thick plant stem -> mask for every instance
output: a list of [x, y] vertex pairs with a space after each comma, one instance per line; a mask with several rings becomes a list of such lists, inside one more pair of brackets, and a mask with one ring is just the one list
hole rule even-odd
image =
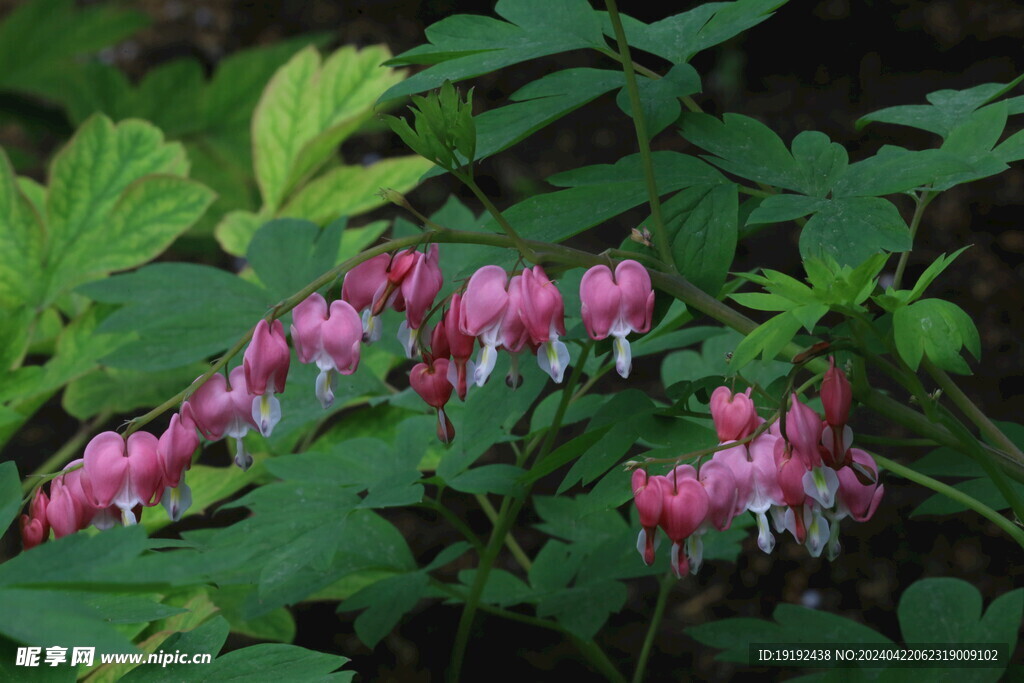
[[[478, 565], [475, 577], [461, 615], [452, 652], [449, 674], [449, 679], [454, 682], [458, 681], [461, 674], [461, 670], [475, 613], [480, 604], [481, 597], [493, 564], [517, 515], [522, 508], [529, 493], [529, 484], [519, 497], [506, 496], [498, 513], [492, 535]], [[585, 348], [581, 356], [574, 364], [571, 374], [564, 388], [558, 409], [539, 452], [538, 458], [542, 458], [549, 450], [560, 427], [567, 408], [580, 377], [592, 344], [591, 342]], [[530, 453], [524, 453], [517, 464], [522, 466], [529, 457]]]
[[642, 646], [631, 683], [642, 683], [650, 653], [666, 607], [669, 593], [677, 579], [669, 572], [662, 578], [653, 616], [650, 621], [647, 633]]
[[964, 505], [993, 522], [1015, 540], [1024, 549], [1024, 530], [998, 512], [970, 496], [955, 488], [905, 466], [873, 453], [873, 457], [880, 466], [903, 478], [930, 489]]
[[627, 40], [618, 12], [615, 0], [605, 0], [608, 15], [614, 31], [625, 76], [626, 88], [628, 95], [647, 187], [656, 244], [661, 260], [671, 265], [674, 261], [661, 211], [660, 198], [657, 187], [646, 124], [641, 107], [639, 91]]

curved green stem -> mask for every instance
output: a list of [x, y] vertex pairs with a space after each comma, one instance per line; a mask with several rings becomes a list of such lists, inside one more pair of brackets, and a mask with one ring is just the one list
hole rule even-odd
[[480, 539], [469, 527], [466, 523], [445, 506], [436, 500], [425, 498], [423, 502], [418, 505], [424, 508], [432, 510], [436, 512], [442, 517], [446, 519], [455, 529], [459, 531], [474, 548], [478, 553], [482, 553], [484, 549], [484, 545]]
[[646, 182], [656, 245], [661, 260], [671, 265], [674, 261], [661, 211], [660, 198], [657, 188], [646, 123], [642, 110], [637, 82], [632, 60], [630, 56], [629, 47], [617, 8], [615, 0], [605, 0], [607, 11], [615, 34], [626, 82], [626, 88], [630, 101], [631, 110]]
[[[532, 561], [516, 540], [513, 535], [510, 533], [506, 535], [505, 543], [511, 553], [518, 563], [525, 571], [529, 572], [532, 566]], [[491, 503], [485, 494], [476, 494], [475, 497], [489, 520], [494, 524], [498, 521], [498, 512]], [[481, 546], [478, 550], [483, 550]]]
[[641, 649], [631, 683], [641, 683], [644, 677], [647, 664], [654, 641], [664, 613], [671, 587], [675, 584], [676, 580], [672, 573], [668, 572], [661, 581], [654, 612], [649, 624], [648, 630]]
[[[497, 515], [491, 537], [478, 565], [476, 573], [461, 615], [452, 652], [449, 679], [457, 682], [461, 674], [461, 670], [475, 613], [480, 604], [482, 594], [494, 562], [516, 517], [523, 506], [532, 484], [527, 484], [524, 491], [518, 497], [506, 496]], [[593, 343], [589, 342], [585, 347], [579, 359], [574, 363], [572, 371], [563, 391], [559, 406], [539, 451], [538, 459], [547, 454], [559, 429]], [[528, 448], [517, 460], [518, 465], [523, 466], [532, 454]]]
[[886, 458], [873, 453], [873, 457], [880, 466], [905, 479], [912, 481], [943, 495], [957, 502], [974, 511], [993, 522], [1014, 539], [1024, 549], [1024, 531], [1010, 520], [993, 509], [974, 498], [955, 488]]
[[[926, 191], [916, 198], [915, 209], [909, 228], [910, 230], [910, 237], [912, 242], [916, 235], [924, 210], [937, 194], [931, 191]], [[911, 249], [901, 253], [894, 276], [893, 285], [894, 290], [901, 287], [903, 275], [910, 256]]]

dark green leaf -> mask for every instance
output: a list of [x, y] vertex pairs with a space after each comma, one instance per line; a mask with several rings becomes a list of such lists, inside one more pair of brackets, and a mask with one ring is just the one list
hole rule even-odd
[[287, 298], [333, 266], [346, 221], [337, 221], [322, 229], [315, 223], [304, 220], [283, 218], [265, 223], [254, 236], [247, 252], [247, 258], [271, 296], [281, 299]]
[[834, 185], [833, 192], [834, 197], [875, 197], [909, 191], [929, 184], [945, 176], [970, 170], [968, 163], [951, 152], [936, 149], [917, 151], [912, 151], [893, 146], [885, 146], [874, 156], [850, 165]]
[[[652, 138], [674, 122], [680, 116], [681, 108], [679, 98], [699, 92], [701, 88], [700, 78], [695, 69], [688, 64], [680, 63], [674, 66], [662, 78], [654, 79], [644, 76], [637, 80], [641, 110], [644, 117], [648, 136]], [[625, 87], [617, 95], [617, 103], [621, 110], [629, 116], [633, 116], [630, 97]]]
[[765, 198], [751, 213], [746, 222], [747, 225], [770, 223], [777, 223], [792, 220], [823, 209], [829, 204], [827, 200], [802, 195], [788, 194], [781, 194]]
[[522, 490], [522, 484], [518, 481], [527, 472], [520, 467], [504, 464], [491, 464], [467, 470], [462, 472], [448, 482], [449, 486], [455, 490], [473, 494], [494, 493], [502, 495], [514, 495]]
[[684, 190], [663, 204], [662, 214], [669, 237], [675, 263], [681, 274], [694, 284], [710, 294], [717, 295], [723, 284], [732, 262], [737, 242], [738, 228], [738, 193], [734, 183], [709, 187], [695, 187]]
[[22, 496], [20, 479], [16, 465], [13, 461], [0, 462], [0, 529], [7, 529], [16, 517], [21, 507]]
[[356, 633], [363, 643], [372, 648], [392, 630], [404, 614], [413, 608], [426, 593], [429, 581], [428, 576], [420, 571], [398, 575], [384, 579], [365, 588], [343, 602], [339, 609], [345, 611], [365, 609], [355, 620]]
[[912, 242], [909, 229], [895, 206], [887, 200], [876, 197], [849, 197], [831, 200], [807, 222], [800, 235], [800, 252], [803, 258], [830, 258], [842, 265], [857, 266], [873, 255], [882, 252], [902, 252], [911, 248]]

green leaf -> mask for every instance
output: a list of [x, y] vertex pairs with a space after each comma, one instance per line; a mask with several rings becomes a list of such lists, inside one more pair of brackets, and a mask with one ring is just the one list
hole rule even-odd
[[519, 480], [527, 471], [514, 465], [500, 464], [491, 464], [463, 471], [448, 482], [449, 486], [455, 490], [473, 494], [494, 493], [502, 495], [513, 495], [523, 490]]
[[[699, 74], [689, 64], [679, 63], [672, 67], [662, 78], [654, 79], [643, 76], [638, 81], [641, 111], [645, 119], [648, 137], [652, 138], [678, 119], [681, 111], [680, 97], [700, 92], [701, 86]], [[633, 116], [630, 97], [625, 86], [619, 93], [616, 100], [620, 109], [629, 116]]]
[[918, 279], [913, 288], [910, 294], [909, 301], [913, 301], [919, 299], [927, 288], [958, 256], [969, 247], [969, 245], [959, 249], [950, 255], [942, 254], [931, 264], [925, 270]]
[[895, 206], [887, 200], [876, 197], [849, 197], [831, 200], [807, 222], [800, 235], [800, 252], [803, 259], [830, 257], [841, 265], [857, 266], [873, 255], [882, 251], [899, 252], [910, 250], [912, 243], [909, 229]]
[[786, 222], [822, 210], [828, 205], [828, 201], [822, 199], [793, 194], [779, 194], [764, 199], [751, 213], [746, 222], [747, 225]]
[[[744, 31], [766, 20], [774, 9], [785, 3], [785, 0], [740, 0], [736, 2], [724, 2], [708, 3], [649, 25], [625, 15], [621, 15], [626, 35], [631, 46], [662, 57], [676, 63], [688, 62], [698, 52], [722, 43]], [[602, 13], [604, 17], [604, 32], [610, 37], [615, 37], [606, 14]]]
[[225, 271], [206, 266], [181, 263], [161, 263], [148, 266], [132, 273], [116, 276], [81, 287], [79, 292], [96, 301], [126, 304], [103, 321], [98, 331], [109, 333], [135, 333], [137, 338], [120, 347], [103, 361], [110, 366], [127, 369], [154, 371], [172, 368], [201, 359], [225, 349], [245, 333], [275, 300], [262, 289]]
[[102, 652], [132, 652], [133, 644], [110, 624], [104, 621], [100, 612], [76, 599], [66, 591], [40, 590], [23, 588], [3, 587], [0, 591], [0, 601], [4, 606], [5, 619], [0, 622], [0, 634], [21, 643], [32, 644], [58, 645], [69, 648], [87, 643]]
[[187, 162], [180, 144], [166, 144], [159, 130], [141, 121], [126, 121], [116, 126], [103, 116], [95, 116], [85, 123], [57, 156], [52, 165], [47, 203], [47, 270], [50, 276], [48, 301], [67, 289], [115, 270], [130, 268], [154, 258], [202, 215], [212, 198], [210, 191], [191, 181], [167, 175], [185, 173]]
[[846, 171], [848, 164], [848, 153], [842, 145], [830, 141], [825, 134], [815, 131], [804, 131], [795, 137], [791, 145], [794, 158], [802, 168], [804, 175], [804, 192], [815, 197], [823, 198], [827, 196], [837, 181]]
[[254, 680], [298, 680], [309, 681], [329, 679], [338, 683], [346, 683], [352, 679], [354, 672], [332, 673], [349, 661], [346, 657], [319, 652], [292, 645], [271, 643], [253, 645], [230, 652], [216, 658], [212, 663], [202, 668], [202, 680], [229, 683], [241, 683]]
[[791, 312], [785, 312], [775, 316], [749, 333], [737, 347], [729, 363], [729, 371], [736, 372], [760, 355], [766, 360], [772, 360], [791, 341], [802, 325], [801, 321]]
[[552, 616], [563, 626], [577, 637], [585, 640], [593, 638], [611, 614], [618, 612], [626, 602], [627, 594], [626, 586], [617, 580], [591, 583], [562, 590], [547, 596], [540, 600], [537, 606], [537, 613], [541, 618]]
[[19, 188], [16, 176], [5, 153], [0, 148], [0, 309], [7, 318], [7, 309], [39, 301], [41, 295], [42, 265], [45, 232], [37, 211]]
[[16, 465], [13, 461], [0, 462], [0, 529], [7, 529], [16, 517], [21, 507], [22, 496], [20, 479]]
[[994, 151], [995, 156], [1002, 162], [1006, 164], [1024, 159], [1024, 130], [1015, 133], [1001, 143]]
[[[1019, 634], [1024, 606], [1024, 590], [1019, 589], [1005, 594], [993, 602], [983, 616], [982, 609], [982, 597], [976, 588], [963, 580], [952, 578], [934, 578], [919, 581], [910, 586], [899, 599], [898, 614], [902, 634], [907, 643], [946, 643], [955, 644], [978, 643], [998, 643], [1006, 645], [1010, 654], [1014, 650]], [[995, 680], [996, 671], [990, 670], [962, 670], [957, 673], [957, 680]], [[977, 671], [977, 676], [968, 676]]]
[[114, 368], [100, 368], [71, 382], [63, 392], [61, 404], [65, 411], [83, 421], [105, 411], [117, 413], [128, 413], [139, 408], [158, 405], [190, 383], [207, 369], [206, 364], [194, 364], [157, 372], [145, 372], [125, 370]]
[[893, 332], [897, 350], [905, 362], [915, 371], [925, 353], [932, 362], [944, 369], [963, 374], [970, 374], [970, 368], [960, 355], [960, 347], [966, 347], [976, 359], [980, 356], [980, 338], [972, 320], [962, 309], [950, 302], [937, 299], [923, 299], [910, 305], [897, 309], [893, 317]]
[[328, 160], [338, 144], [357, 129], [373, 112], [374, 102], [382, 90], [401, 79], [397, 72], [377, 66], [390, 56], [384, 46], [373, 46], [358, 50], [350, 46], [341, 48], [322, 61], [317, 49], [310, 47], [298, 53], [276, 73], [267, 86], [253, 116], [252, 128], [254, 165], [265, 209], [275, 212], [297, 187]]
[[721, 121], [709, 114], [685, 113], [682, 118], [681, 134], [685, 139], [715, 155], [706, 159], [726, 171], [748, 179], [796, 191], [803, 191], [805, 180], [805, 171], [793, 157], [780, 138], [768, 127], [752, 118], [738, 114], [726, 113]]
[[312, 181], [300, 190], [279, 213], [283, 216], [308, 219], [323, 226], [343, 216], [352, 217], [379, 207], [387, 203], [379, 192], [385, 188], [404, 193], [414, 188], [423, 174], [431, 168], [431, 163], [419, 156], [408, 156], [381, 160], [368, 166], [339, 166]]
[[[1007, 510], [1011, 507], [996, 484], [982, 472], [978, 477], [954, 484], [954, 488], [997, 511]], [[969, 509], [965, 505], [942, 494], [935, 493], [915, 508], [911, 514], [915, 517], [927, 515], [946, 515], [959, 513]], [[1010, 480], [1005, 483], [1014, 491], [1018, 497], [1024, 496], [1024, 486], [1018, 482]], [[959, 472], [954, 475], [959, 477], [968, 476], [972, 469], [973, 461], [963, 462]], [[918, 469], [916, 462], [913, 469]]]
[[411, 572], [390, 577], [366, 587], [342, 603], [338, 610], [348, 611], [367, 609], [355, 619], [355, 629], [360, 640], [371, 648], [375, 647], [395, 626], [404, 614], [413, 608], [425, 594], [429, 583], [429, 577], [423, 572]]
[[669, 238], [675, 263], [680, 273], [694, 284], [710, 294], [716, 295], [724, 283], [733, 259], [738, 237], [738, 192], [734, 183], [709, 187], [694, 187], [682, 191], [663, 204], [662, 213]]
[[294, 619], [286, 609], [278, 608], [254, 619], [245, 619], [243, 615], [243, 605], [255, 590], [249, 586], [223, 586], [211, 592], [211, 598], [223, 617], [230, 623], [231, 632], [238, 633], [254, 638], [289, 643], [295, 639], [296, 626]]
[[893, 146], [884, 146], [876, 155], [850, 165], [834, 185], [833, 192], [834, 197], [875, 197], [909, 191], [929, 184], [945, 176], [970, 170], [970, 166], [955, 154], [948, 151], [935, 149], [915, 151]]
[[[217, 467], [195, 463], [184, 475], [184, 480], [189, 486], [192, 496], [192, 504], [184, 513], [185, 517], [207, 513], [212, 506], [225, 500], [247, 487], [257, 482], [264, 472], [263, 467], [258, 464], [245, 471], [233, 466]], [[164, 508], [161, 506], [150, 508], [146, 511], [143, 518], [143, 524], [150, 534], [172, 523]]]
[[858, 128], [874, 121], [915, 127], [932, 132], [944, 137], [969, 117], [975, 110], [1012, 89], [1024, 79], [1023, 75], [1006, 84], [992, 83], [979, 85], [962, 91], [942, 90], [933, 92], [925, 96], [930, 105], [906, 105], [887, 108], [867, 115], [857, 121]]
[[398, 56], [388, 64], [429, 64], [433, 66], [388, 89], [380, 98], [382, 102], [439, 87], [446, 81], [456, 82], [535, 58], [581, 48], [604, 48], [606, 44], [602, 36], [599, 16], [585, 0], [499, 0], [494, 11], [508, 21], [473, 15], [455, 15], [446, 18], [425, 29], [430, 43]]
[[244, 256], [252, 237], [264, 223], [266, 219], [257, 213], [239, 210], [226, 213], [215, 228], [215, 236], [222, 249], [229, 254], [240, 257]]
[[294, 294], [333, 266], [345, 226], [345, 221], [338, 221], [322, 229], [315, 223], [306, 220], [285, 218], [267, 222], [256, 232], [248, 248], [247, 258], [270, 295], [276, 299], [282, 300]]

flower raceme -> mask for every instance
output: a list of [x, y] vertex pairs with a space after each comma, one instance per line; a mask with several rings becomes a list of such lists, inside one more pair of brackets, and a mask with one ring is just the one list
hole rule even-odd
[[[499, 349], [513, 356], [509, 385], [517, 386], [516, 356], [527, 348], [537, 356], [538, 364], [556, 382], [561, 382], [571, 357], [562, 338], [566, 335], [564, 301], [556, 285], [539, 265], [511, 275], [495, 264], [477, 269], [463, 289], [451, 295], [424, 347], [423, 329], [444, 282], [436, 243], [423, 252], [414, 249], [373, 257], [347, 272], [339, 299], [331, 302], [315, 292], [293, 308], [290, 332], [298, 362], [317, 364], [316, 396], [326, 410], [333, 404], [332, 376], [353, 374], [359, 366], [361, 345], [381, 337], [380, 314], [388, 307], [406, 314], [398, 335], [410, 359], [419, 353], [424, 357], [410, 372], [411, 388], [438, 414], [437, 437], [448, 444], [456, 432], [444, 409], [454, 391], [464, 401], [470, 384], [484, 385], [495, 366]], [[251, 430], [269, 437], [282, 416], [279, 395], [284, 392], [292, 356], [281, 320], [258, 320], [240, 365], [223, 374], [213, 374], [196, 387], [160, 437], [138, 431], [125, 439], [113, 432], [102, 432], [87, 445], [84, 456], [49, 483], [49, 494], [40, 489], [20, 521], [25, 548], [45, 541], [51, 529], [57, 538], [93, 525], [99, 528], [138, 522], [143, 508], [162, 502], [172, 520], [178, 520], [192, 502], [185, 476], [202, 437], [213, 442], [229, 436], [236, 441], [234, 463], [246, 470], [253, 462], [242, 441]], [[649, 275], [641, 264], [627, 259], [612, 271], [604, 265], [587, 270], [581, 285], [582, 316], [592, 339], [615, 337], [616, 365], [623, 378], [629, 375], [630, 355], [626, 334], [650, 330], [654, 298]], [[692, 531], [674, 516], [665, 518], [681, 544]], [[695, 480], [682, 490], [703, 491], [708, 482]], [[658, 518], [645, 525], [653, 544]], [[650, 495], [669, 496], [654, 482]], [[666, 504], [672, 515], [678, 515], [676, 498]], [[481, 350], [475, 364], [471, 359], [478, 342]], [[675, 483], [664, 491], [680, 495]], [[645, 550], [653, 562], [654, 544]]]
[[[878, 483], [878, 466], [866, 451], [848, 447], [849, 433], [842, 463], [829, 460], [824, 439], [836, 415], [846, 421], [850, 403], [841, 400], [838, 412], [827, 406], [825, 421], [793, 394], [783, 430], [763, 424], [747, 394], [734, 394], [725, 386], [713, 391], [710, 408], [720, 440], [719, 450], [698, 469], [690, 465], [679, 465], [666, 475], [651, 475], [641, 470], [634, 471], [632, 481], [634, 501], [640, 514], [641, 530], [637, 548], [646, 564], [654, 562], [657, 528], [663, 529], [673, 543], [671, 567], [677, 576], [699, 569], [702, 559], [702, 535], [728, 528], [734, 516], [750, 511], [757, 521], [759, 549], [769, 554], [775, 547], [775, 533], [787, 531], [815, 557], [825, 553], [830, 560], [839, 555], [838, 522], [848, 516], [859, 522], [871, 519], [884, 493], [884, 487]], [[828, 392], [847, 379], [835, 375], [822, 390]]]

